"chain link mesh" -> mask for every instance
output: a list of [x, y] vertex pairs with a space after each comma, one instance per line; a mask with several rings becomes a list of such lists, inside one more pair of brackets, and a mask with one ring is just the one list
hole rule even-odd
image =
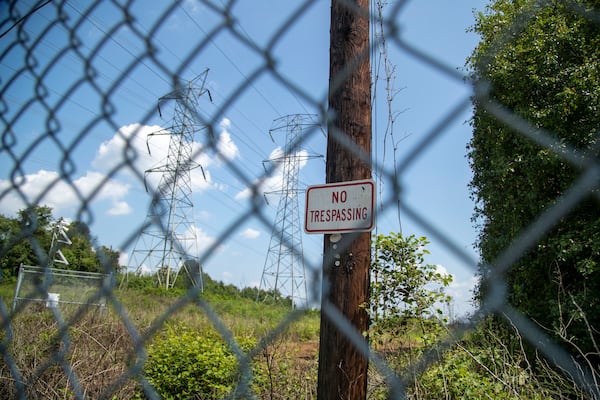
[[[84, 171], [75, 156], [90, 151], [89, 144], [99, 131], [119, 132], [122, 128], [119, 105], [124, 99], [132, 103], [137, 114], [130, 117], [142, 125], [151, 123], [156, 115], [156, 98], [144, 99], [127, 91], [132, 84], [145, 95], [154, 96], [143, 88], [152, 82], [138, 80], [141, 67], [151, 72], [151, 78], [170, 91], [182, 86], [181, 76], [189, 74], [198, 59], [205, 56], [218, 36], [226, 36], [235, 48], [246, 53], [249, 61], [237, 71], [242, 78], [228, 95], [221, 96], [208, 111], [194, 114], [197, 123], [206, 127], [203, 146], [197, 153], [213, 152], [241, 185], [251, 188], [252, 197], [235, 212], [235, 218], [221, 229], [214, 244], [203, 251], [200, 262], [205, 263], [249, 220], [257, 220], [269, 231], [273, 222], [264, 205], [260, 184], [271, 177], [272, 169], [266, 168], [264, 174], [255, 176], [225, 155], [215, 134], [223, 118], [236, 104], [236, 99], [253, 90], [266, 77], [316, 110], [323, 126], [328, 120], [326, 99], [299, 85], [279, 70], [276, 48], [281, 38], [315, 6], [315, 1], [298, 2], [294, 12], [281, 19], [272, 36], [257, 44], [237, 22], [236, 2], [198, 2], [213, 23], [205, 27], [194, 22], [204, 35], [186, 38], [186, 53], [176, 57], [160, 39], [163, 27], [177, 22], [176, 13], [186, 12], [182, 2], [152, 2], [153, 13], [146, 12], [147, 2], [98, 1], [93, 3], [64, 1], [23, 1], [1, 5], [0, 42], [0, 119], [2, 127], [2, 146], [0, 151], [5, 180], [0, 192], [0, 202], [17, 201], [26, 207], [41, 204], [49, 193], [58, 189], [79, 202], [73, 218], [91, 224], [99, 217], [91, 206], [113, 189], [110, 179], [126, 172], [141, 184], [145, 183], [145, 169], [139, 165], [133, 135], [121, 135], [123, 149], [120, 160], [102, 178], [90, 180], [88, 188], [75, 182]], [[555, 206], [542, 213], [496, 260], [489, 294], [467, 324], [453, 331], [451, 336], [415, 361], [403, 376], [398, 376], [386, 362], [369, 349], [369, 345], [334, 307], [324, 303], [324, 312], [347, 333], [349, 340], [370, 357], [372, 363], [398, 398], [404, 398], [406, 381], [424, 371], [486, 316], [494, 313], [504, 316], [541, 353], [565, 371], [583, 391], [598, 399], [597, 379], [530, 320], [506, 302], [503, 274], [559, 220], [596, 189], [600, 171], [595, 158], [557, 144], [550, 133], [535, 129], [502, 105], [490, 100], [486, 82], [472, 82], [472, 94], [496, 118], [545, 148], [560, 149], [560, 157], [582, 169], [580, 176]], [[124, 335], [115, 338], [114, 344], [131, 350], [126, 368], [93, 397], [112, 398], [131, 379], [137, 380], [149, 398], [159, 397], [141, 372], [147, 355], [147, 347], [169, 318], [190, 305], [202, 311], [232, 350], [241, 367], [236, 396], [253, 398], [251, 364], [253, 358], [276, 340], [279, 335], [304, 315], [302, 310], [294, 310], [249, 351], [244, 351], [213, 306], [201, 297], [197, 287], [189, 290], [141, 332], [116, 293], [115, 281], [105, 280], [98, 295], [104, 297], [124, 326]], [[80, 309], [66, 319], [57, 309], [51, 309], [58, 326], [56, 349], [48, 359], [36, 366], [32, 376], [24, 376], [11, 343], [17, 341], [11, 321], [25, 309], [18, 307], [12, 312], [6, 303], [0, 302], [3, 335], [0, 347], [5, 364], [0, 383], [21, 399], [27, 396], [27, 385], [57, 365], [69, 378], [69, 390], [75, 398], [86, 398], [85, 382], [89, 377], [79, 376], [69, 357], [69, 346], [77, 332], [73, 326], [86, 312]], [[458, 101], [407, 156], [397, 162], [392, 170], [375, 159], [373, 169], [382, 172], [392, 193], [381, 200], [383, 210], [394, 209], [400, 203], [402, 215], [415, 221], [475, 272], [478, 262], [439, 226], [406, 201], [401, 190], [404, 177], [394, 171], [405, 171], [426, 153], [432, 144], [447, 133], [449, 124], [473, 105], [469, 96]], [[404, 2], [397, 2], [384, 21], [388, 45], [407, 54], [416, 61], [456, 82], [463, 82], [465, 76], [405, 40], [398, 26]], [[57, 170], [48, 184], [32, 197], [28, 188], [30, 166], [40, 164]], [[130, 248], [145, 226], [131, 227], [122, 248]], [[305, 133], [290, 150], [298, 149], [322, 131], [315, 129]], [[318, 279], [310, 279], [309, 294], [315, 302], [320, 291]], [[43, 260], [44, 248], [32, 235], [28, 239]], [[309, 273], [318, 277], [320, 266], [307, 258]], [[31, 119], [42, 121], [43, 126], [31, 127]], [[44, 157], [54, 153], [60, 154], [56, 161]], [[73, 115], [79, 120], [74, 131], [71, 125]], [[103, 35], [89, 35], [92, 27]], [[109, 20], [102, 19], [108, 13], [114, 17]], [[536, 17], [533, 12], [524, 19]]]

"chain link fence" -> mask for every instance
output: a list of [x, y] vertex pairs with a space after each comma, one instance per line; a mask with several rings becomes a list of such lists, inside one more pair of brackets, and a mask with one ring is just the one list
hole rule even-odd
[[[125, 173], [141, 187], [147, 183], [146, 169], [134, 143], [141, 128], [130, 135], [124, 134], [121, 104], [128, 102], [135, 107], [129, 121], [139, 121], [139, 126], [155, 124], [157, 97], [144, 88], [155, 83], [179, 99], [184, 80], [211, 51], [247, 53], [248, 63], [233, 66], [236, 74], [226, 95], [220, 95], [209, 85], [210, 106], [199, 112], [190, 109], [195, 124], [204, 126], [202, 148], [192, 148], [197, 156], [212, 153], [234, 179], [251, 192], [233, 213], [235, 218], [216, 233], [216, 240], [201, 252], [201, 265], [211, 259], [249, 220], [257, 221], [270, 231], [273, 221], [264, 201], [262, 184], [273, 176], [273, 166], [258, 175], [230, 157], [217, 135], [224, 117], [240, 106], [237, 99], [254, 90], [271, 106], [278, 101], [275, 95], [271, 100], [258, 89], [264, 81], [293, 95], [314, 112], [324, 127], [328, 120], [325, 86], [317, 94], [280, 71], [278, 43], [320, 2], [316, 1], [295, 1], [293, 11], [281, 17], [270, 38], [252, 38], [238, 22], [240, 1], [148, 2], [99, 1], [92, 3], [83, 2], [30, 0], [0, 4], [0, 117], [2, 128], [1, 156], [3, 173], [0, 201], [17, 203], [24, 208], [42, 204], [57, 189], [78, 203], [72, 216], [91, 225], [102, 217], [93, 206], [121, 189], [112, 180]], [[562, 369], [585, 394], [600, 399], [595, 374], [550, 339], [546, 332], [506, 302], [504, 273], [559, 220], [598, 187], [598, 162], [587, 156], [580, 177], [552, 208], [543, 213], [505, 250], [495, 264], [494, 275], [489, 277], [490, 292], [468, 322], [454, 329], [449, 337], [415, 360], [401, 377], [371, 351], [372, 363], [398, 398], [406, 396], [405, 383], [444, 357], [445, 353], [489, 314], [503, 315], [538, 351]], [[211, 304], [199, 296], [199, 286], [190, 289], [141, 332], [116, 292], [119, 283], [106, 278], [96, 296], [104, 298], [125, 327], [125, 337], [115, 338], [115, 345], [123, 346], [130, 356], [125, 371], [104, 385], [104, 391], [93, 396], [111, 399], [129, 380], [136, 380], [150, 399], [159, 397], [142, 372], [150, 341], [163, 329], [165, 321], [190, 305], [203, 312], [237, 357], [241, 372], [235, 396], [253, 398], [251, 360], [303, 315], [303, 309], [293, 310], [253, 348], [245, 352]], [[87, 313], [81, 309], [66, 317], [56, 308], [50, 309], [58, 325], [56, 350], [25, 376], [14, 345], [16, 333], [12, 321], [26, 310], [1, 302], [3, 372], [0, 383], [18, 398], [27, 398], [29, 384], [57, 366], [68, 378], [68, 393], [77, 399], [89, 396], [84, 387], [89, 377], [78, 375], [69, 358], [69, 346], [77, 332], [72, 326]], [[404, 172], [446, 133], [449, 123], [471, 107], [470, 96], [456, 103], [408, 155], [390, 167], [375, 157], [373, 171], [380, 171], [389, 192], [381, 201], [382, 213], [400, 206], [402, 215], [413, 220], [475, 272], [478, 262], [438, 225], [405, 201], [401, 190]], [[488, 112], [529, 139], [548, 149], [561, 149], [560, 157], [581, 166], [577, 151], [556, 144], [550, 133], [535, 129], [500, 105], [488, 100], [488, 89], [484, 82], [472, 82], [472, 97], [487, 103]], [[456, 82], [463, 82], [465, 76], [405, 40], [398, 26], [406, 1], [390, 5], [384, 21], [387, 45]], [[121, 152], [103, 176], [89, 176], [86, 183], [79, 180], [86, 167], [78, 164], [82, 154], [89, 154], [100, 132], [120, 132]], [[202, 21], [212, 21], [206, 25], [193, 22], [202, 34], [180, 33], [185, 50], [178, 49], [182, 43], [162, 43], [162, 30], [182, 22], [176, 19], [198, 7], [202, 9]], [[370, 347], [335, 310], [326, 306], [326, 312], [366, 354]], [[307, 258], [310, 302], [319, 303], [319, 263]], [[148, 225], [118, 226], [127, 233], [121, 248], [129, 250]], [[288, 150], [296, 151], [323, 134], [317, 127], [304, 133]], [[32, 168], [41, 165], [48, 168], [49, 179], [33, 181]], [[25, 237], [43, 260], [46, 249], [26, 233]], [[231, 49], [216, 47], [215, 40], [224, 36], [231, 42]], [[154, 220], [149, 222], [165, 232], [164, 222]], [[535, 18], [535, 11], [516, 22], [522, 24], [529, 18]], [[140, 70], [151, 71], [150, 77], [141, 78]], [[30, 187], [41, 183], [45, 185], [32, 192]], [[372, 46], [381, 46], [381, 36]], [[138, 93], [130, 93], [133, 84]], [[46, 158], [58, 152], [56, 159]], [[154, 190], [155, 199], [162, 191]]]

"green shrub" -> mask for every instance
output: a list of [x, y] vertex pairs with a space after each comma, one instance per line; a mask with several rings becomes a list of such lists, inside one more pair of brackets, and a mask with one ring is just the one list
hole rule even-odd
[[149, 382], [153, 384], [163, 399], [187, 399], [192, 398], [213, 399], [222, 398], [231, 391], [237, 369], [237, 360], [224, 342], [211, 332], [194, 332], [184, 329], [177, 333], [174, 329], [169, 329], [165, 336], [155, 339], [148, 349], [148, 358], [145, 365], [144, 370]]
[[480, 347], [471, 342], [466, 342], [466, 347], [458, 345], [446, 353], [440, 362], [430, 367], [415, 383], [413, 390], [418, 393], [427, 393], [423, 398], [451, 398], [474, 399], [490, 398], [497, 399], [514, 399], [541, 400], [551, 397], [532, 375], [529, 369], [522, 366], [526, 363], [520, 355], [512, 356], [499, 344], [489, 343], [489, 347]]

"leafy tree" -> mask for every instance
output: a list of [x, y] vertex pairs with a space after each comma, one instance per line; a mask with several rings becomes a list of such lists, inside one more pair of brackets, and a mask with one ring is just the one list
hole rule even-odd
[[[41, 265], [50, 250], [55, 222], [52, 216], [52, 209], [47, 206], [36, 206], [18, 211], [16, 219], [0, 215], [0, 267], [4, 278], [17, 277], [19, 264], [32, 265]], [[59, 248], [69, 263], [69, 266], [58, 266], [62, 268], [93, 272], [104, 272], [108, 269], [114, 271], [119, 271], [119, 252], [105, 246], [94, 247], [95, 240], [88, 225], [79, 221], [73, 221], [67, 227], [67, 234], [72, 243], [68, 245], [60, 245]]]
[[421, 319], [430, 317], [434, 315], [442, 315], [441, 304], [449, 302], [450, 298], [444, 293], [444, 289], [453, 281], [451, 276], [440, 272], [436, 266], [425, 263], [424, 258], [429, 252], [425, 247], [429, 243], [425, 237], [417, 237], [413, 235], [404, 238], [400, 233], [392, 233], [385, 235], [376, 235], [373, 241], [373, 253], [371, 269], [371, 317], [374, 325], [384, 326], [389, 322], [396, 323], [398, 319], [416, 318]]
[[16, 239], [20, 230], [18, 222], [16, 219], [0, 215], [0, 268], [2, 272], [2, 279], [15, 276], [21, 263], [27, 264], [27, 260], [30, 254], [31, 249], [27, 247], [26, 241]]
[[96, 256], [98, 260], [98, 264], [100, 265], [100, 272], [104, 272], [111, 271], [120, 272], [122, 268], [120, 264], [119, 265], [120, 252], [109, 247], [103, 245], [96, 251]]
[[120, 270], [119, 260], [120, 254], [111, 248], [103, 245], [98, 245], [97, 240], [91, 233], [91, 229], [86, 223], [79, 221], [72, 221], [68, 227], [68, 235], [72, 242], [71, 245], [65, 247], [61, 250], [67, 259], [71, 264], [69, 268], [82, 271], [95, 272], [111, 272]]
[[[473, 78], [490, 82], [489, 99], [475, 101], [472, 121], [473, 137], [469, 145], [469, 157], [473, 173], [471, 192], [477, 206], [475, 216], [480, 225], [479, 247], [484, 265], [489, 265], [529, 225], [541, 214], [556, 203], [583, 171], [556, 154], [567, 147], [579, 149], [580, 153], [598, 157], [597, 136], [600, 123], [600, 61], [600, 27], [592, 18], [592, 12], [598, 12], [598, 1], [568, 1], [496, 0], [482, 13], [478, 15], [474, 30], [482, 39], [467, 62]], [[544, 327], [559, 333], [568, 327], [570, 341], [583, 352], [595, 351], [594, 342], [599, 340], [600, 315], [597, 311], [600, 300], [600, 210], [597, 200], [590, 197], [580, 203], [564, 218], [532, 249], [515, 263], [506, 274], [509, 302]], [[541, 147], [493, 116], [488, 106], [493, 100], [536, 127], [552, 133], [557, 144], [553, 147]], [[478, 293], [483, 299], [487, 289], [484, 283]], [[489, 271], [482, 267], [481, 274], [485, 277]]]
[[61, 251], [69, 263], [69, 266], [64, 268], [92, 272], [98, 272], [99, 264], [95, 253], [93, 250], [92, 245], [86, 235], [76, 230], [69, 229], [68, 235], [72, 244], [61, 247]]
[[36, 205], [18, 211], [18, 220], [23, 228], [28, 230], [34, 233], [41, 229], [47, 228], [53, 220], [52, 215], [52, 208], [48, 206], [42, 206]]
[[50, 225], [52, 221], [52, 209], [47, 206], [34, 206], [21, 210], [17, 214], [17, 218], [0, 217], [0, 227], [2, 231], [0, 238], [1, 243], [0, 258], [0, 262], [3, 276], [8, 277], [17, 275], [20, 264], [31, 265], [39, 265], [44, 258], [49, 248], [51, 241]]

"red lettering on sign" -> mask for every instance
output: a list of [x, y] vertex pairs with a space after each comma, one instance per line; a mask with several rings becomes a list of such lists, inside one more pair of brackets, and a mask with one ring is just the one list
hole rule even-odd
[[347, 200], [347, 192], [344, 190], [341, 191], [333, 191], [332, 194], [332, 203], [339, 203], [340, 201], [344, 204]]

